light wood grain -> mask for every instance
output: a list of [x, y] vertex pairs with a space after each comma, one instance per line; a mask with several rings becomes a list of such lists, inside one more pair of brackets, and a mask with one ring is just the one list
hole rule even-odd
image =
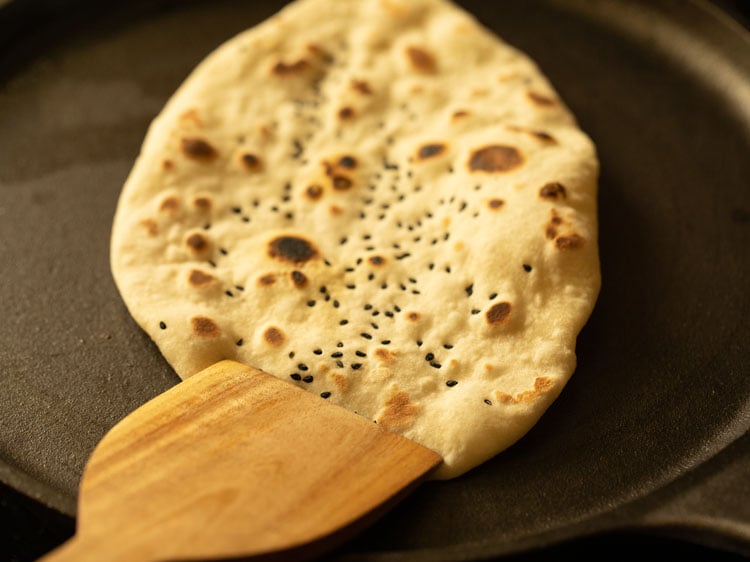
[[141, 561], [177, 559], [214, 559], [251, 556], [262, 558], [272, 553], [286, 552], [288, 559], [303, 560], [328, 549], [400, 497], [442, 461], [437, 454], [409, 440], [381, 429], [376, 424], [263, 372], [235, 362], [223, 361], [188, 379], [133, 412], [110, 431], [96, 448], [85, 470], [80, 489], [77, 536], [43, 559], [47, 561]]

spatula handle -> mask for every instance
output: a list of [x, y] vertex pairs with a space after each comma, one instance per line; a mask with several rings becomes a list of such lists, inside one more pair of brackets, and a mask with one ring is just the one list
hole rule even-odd
[[404, 495], [442, 461], [439, 455], [411, 441], [382, 429], [370, 421], [270, 375], [236, 362], [223, 361], [186, 380], [139, 408], [114, 427], [98, 445], [87, 465], [80, 487], [77, 536], [45, 558], [45, 562], [80, 561], [122, 561], [264, 557], [285, 552], [294, 560], [309, 558], [333, 546], [369, 522]]

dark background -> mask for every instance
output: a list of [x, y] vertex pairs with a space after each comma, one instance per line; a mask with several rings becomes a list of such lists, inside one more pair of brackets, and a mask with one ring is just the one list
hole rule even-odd
[[[685, 537], [673, 538], [623, 531], [592, 536], [552, 546], [539, 551], [532, 551], [525, 554], [502, 558], [509, 561], [530, 561], [564, 559], [589, 555], [606, 557], [607, 560], [625, 560], [644, 554], [669, 556], [673, 559], [692, 557], [696, 559], [726, 561], [747, 559], [742, 556], [709, 546], [696, 544]], [[0, 560], [19, 562], [34, 560], [68, 538], [74, 531], [74, 520], [30, 499], [0, 482]], [[714, 4], [720, 7], [747, 29], [750, 25], [750, 3], [746, 0], [714, 0]], [[0, 36], [0, 49], [4, 41]], [[4, 40], [11, 40], [7, 35]]]

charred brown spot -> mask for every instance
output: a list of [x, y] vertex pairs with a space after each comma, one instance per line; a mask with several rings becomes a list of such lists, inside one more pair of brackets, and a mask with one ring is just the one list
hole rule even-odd
[[308, 281], [307, 277], [301, 271], [294, 270], [290, 274], [293, 284], [298, 288], [303, 288], [307, 285]]
[[304, 263], [314, 258], [318, 255], [318, 251], [312, 243], [300, 237], [292, 236], [281, 236], [274, 239], [269, 243], [268, 254], [272, 258], [297, 264]]
[[412, 321], [418, 321], [420, 318], [420, 314], [417, 312], [413, 311], [406, 313], [406, 316], [407, 320]]
[[158, 233], [158, 226], [157, 222], [153, 219], [145, 219], [140, 221], [140, 223], [146, 230], [149, 236], [156, 236]]
[[241, 157], [241, 161], [245, 168], [251, 171], [258, 171], [262, 166], [260, 158], [254, 154], [250, 153], [244, 153]]
[[466, 110], [457, 110], [452, 114], [452, 118], [453, 120], [457, 120], [466, 117], [470, 115], [470, 112]]
[[534, 388], [519, 393], [514, 396], [503, 393], [496, 393], [496, 397], [502, 402], [508, 404], [517, 404], [521, 403], [526, 404], [534, 402], [538, 397], [550, 391], [554, 386], [554, 381], [547, 377], [536, 377], [534, 383]]
[[523, 163], [523, 157], [516, 148], [504, 145], [490, 145], [474, 151], [469, 159], [468, 166], [471, 171], [479, 171], [491, 173], [496, 172], [507, 172], [519, 166]]
[[564, 236], [558, 237], [555, 241], [556, 247], [560, 250], [570, 250], [579, 248], [583, 246], [584, 242], [584, 238], [575, 233]]
[[373, 353], [376, 358], [380, 361], [387, 364], [393, 362], [395, 357], [395, 353], [385, 348], [376, 348]]
[[348, 106], [339, 109], [338, 113], [338, 117], [343, 120], [347, 120], [353, 118], [355, 114], [354, 109]]
[[534, 103], [539, 106], [548, 107], [556, 105], [556, 102], [554, 98], [537, 93], [533, 91], [529, 91], [527, 94], [530, 100]]
[[263, 337], [265, 342], [272, 346], [277, 347], [284, 343], [285, 337], [284, 333], [279, 328], [275, 327], [270, 327], [265, 330]]
[[378, 423], [389, 430], [402, 429], [409, 426], [413, 421], [420, 409], [415, 404], [411, 403], [409, 395], [403, 391], [394, 391], [391, 395], [385, 402], [385, 408], [379, 416]]
[[368, 260], [372, 265], [379, 266], [383, 265], [386, 263], [386, 259], [382, 256], [379, 255], [369, 256]]
[[345, 176], [339, 175], [333, 176], [333, 185], [334, 189], [338, 191], [342, 191], [350, 189], [352, 185], [352, 180]]
[[305, 196], [309, 199], [313, 201], [317, 201], [322, 197], [323, 193], [323, 189], [320, 185], [314, 184], [307, 187], [305, 191]]
[[170, 212], [172, 213], [177, 211], [180, 207], [180, 203], [178, 198], [174, 197], [168, 197], [164, 199], [160, 205], [160, 211]]
[[557, 143], [556, 139], [550, 134], [544, 131], [540, 131], [531, 131], [531, 134], [538, 139], [546, 143]]
[[441, 154], [446, 150], [446, 146], [444, 144], [436, 143], [430, 143], [432, 144], [427, 144], [420, 147], [417, 154], [418, 158], [422, 160], [437, 156]]
[[501, 302], [492, 306], [486, 313], [486, 319], [489, 325], [494, 326], [505, 324], [509, 320], [512, 308], [511, 304], [508, 302]]
[[164, 159], [162, 162], [162, 169], [165, 170], [172, 170], [174, 167], [174, 162], [170, 159]]
[[556, 227], [554, 225], [550, 224], [551, 225], [548, 225], [545, 231], [545, 235], [548, 239], [552, 240], [553, 238], [554, 240], [557, 235], [558, 231]]
[[504, 200], [503, 200], [499, 198], [493, 198], [488, 201], [487, 206], [492, 210], [496, 210], [500, 208], [504, 205]]
[[215, 278], [211, 275], [200, 270], [194, 269], [190, 272], [188, 280], [191, 285], [198, 288], [205, 287], [209, 285], [213, 282]]
[[217, 158], [218, 154], [215, 148], [210, 143], [203, 139], [199, 138], [182, 138], [181, 143], [182, 150], [186, 157], [196, 160], [207, 161]]
[[211, 338], [220, 336], [220, 330], [217, 324], [210, 318], [202, 316], [192, 317], [191, 320], [192, 330], [195, 335], [201, 337], [207, 337]]
[[436, 70], [436, 62], [433, 56], [425, 50], [421, 48], [411, 46], [406, 49], [407, 57], [414, 68], [420, 72], [431, 73]]
[[349, 381], [347, 377], [343, 374], [339, 372], [334, 372], [329, 375], [329, 377], [337, 387], [339, 391], [344, 392], [349, 389]]
[[370, 86], [366, 81], [358, 80], [352, 80], [351, 85], [352, 89], [364, 95], [372, 95], [372, 90]]
[[292, 63], [287, 63], [283, 61], [277, 62], [272, 68], [272, 73], [278, 76], [288, 76], [302, 73], [308, 69], [309, 65], [308, 61], [303, 58]]
[[557, 182], [549, 182], [541, 188], [539, 193], [540, 197], [553, 200], [562, 199], [566, 199], [566, 189], [561, 183]]
[[335, 216], [339, 216], [343, 213], [343, 209], [339, 206], [335, 205], [331, 205], [329, 209], [331, 215]]
[[201, 211], [209, 211], [212, 205], [211, 198], [203, 196], [198, 196], [193, 201], [193, 206], [197, 209]]
[[191, 122], [199, 128], [203, 126], [203, 123], [195, 108], [191, 108], [183, 112], [180, 116], [180, 120], [184, 123]]
[[261, 286], [269, 286], [273, 285], [276, 281], [276, 276], [271, 273], [262, 275], [258, 279], [258, 284]]
[[357, 164], [357, 159], [349, 155], [345, 155], [338, 159], [338, 166], [347, 169], [352, 169], [356, 168]]
[[201, 252], [207, 249], [209, 244], [207, 239], [203, 235], [199, 233], [194, 233], [189, 236], [186, 240], [186, 245], [190, 248], [195, 252]]

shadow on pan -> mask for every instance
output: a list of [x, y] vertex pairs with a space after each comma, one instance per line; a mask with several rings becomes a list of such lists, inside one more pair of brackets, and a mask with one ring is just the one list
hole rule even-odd
[[[563, 394], [531, 432], [510, 450], [454, 481], [427, 484], [366, 533], [334, 555], [341, 560], [433, 560], [486, 559], [500, 556], [545, 557], [577, 552], [621, 552], [667, 548], [729, 556], [750, 554], [750, 509], [740, 499], [747, 496], [750, 467], [750, 379], [747, 375], [750, 267], [750, 41], [746, 32], [705, 3], [691, 2], [510, 0], [498, 5], [469, 0], [461, 3], [501, 36], [534, 57], [597, 144], [601, 161], [600, 210], [603, 288], [593, 316], [579, 338], [579, 368]], [[108, 262], [109, 229], [119, 192], [149, 123], [189, 71], [219, 43], [276, 11], [282, 3], [269, 1], [135, 2], [119, 8], [81, 0], [66, 3], [28, 0], [0, 8], [0, 261], [3, 265], [0, 297], [6, 317], [1, 325], [0, 478], [5, 483], [1, 510], [11, 523], [4, 539], [18, 560], [34, 558], [71, 534], [77, 482], [93, 446], [118, 419], [178, 381], [151, 342], [130, 319], [110, 278]], [[652, 533], [679, 539], [675, 544]]]

